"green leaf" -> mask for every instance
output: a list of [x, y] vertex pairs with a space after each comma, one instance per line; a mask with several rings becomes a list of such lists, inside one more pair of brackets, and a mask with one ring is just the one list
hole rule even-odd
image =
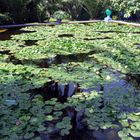
[[34, 135], [34, 133], [26, 133], [24, 136], [25, 139], [29, 139], [33, 137]]
[[47, 115], [45, 120], [50, 121], [51, 121], [55, 118], [53, 116], [49, 115]]
[[140, 130], [134, 130], [130, 131], [130, 134], [134, 137], [140, 137]]
[[60, 133], [62, 137], [63, 136], [70, 134], [69, 133], [69, 131], [65, 129], [62, 129]]
[[47, 130], [46, 129], [42, 124], [41, 127], [40, 125], [38, 129], [37, 129], [39, 132]]

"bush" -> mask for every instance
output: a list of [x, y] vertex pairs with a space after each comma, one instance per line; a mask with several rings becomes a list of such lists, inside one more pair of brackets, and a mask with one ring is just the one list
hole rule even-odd
[[13, 21], [12, 18], [6, 13], [4, 14], [0, 13], [0, 25], [5, 24], [13, 23], [11, 22]]
[[56, 11], [53, 15], [54, 18], [59, 19], [70, 19], [70, 15], [64, 11]]

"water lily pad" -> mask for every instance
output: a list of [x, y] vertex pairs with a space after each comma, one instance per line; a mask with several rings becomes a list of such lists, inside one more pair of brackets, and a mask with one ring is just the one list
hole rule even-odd
[[47, 121], [51, 121], [55, 118], [53, 116], [49, 115], [47, 115], [46, 118]]
[[25, 139], [29, 139], [33, 137], [34, 135], [34, 133], [26, 133], [24, 136]]
[[41, 131], [45, 131], [47, 129], [42, 125], [40, 125], [37, 130], [40, 132]]

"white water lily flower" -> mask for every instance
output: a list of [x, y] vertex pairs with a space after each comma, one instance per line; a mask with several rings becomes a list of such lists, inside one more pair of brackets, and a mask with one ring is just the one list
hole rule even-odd
[[97, 76], [99, 73], [99, 71], [96, 71]]
[[108, 75], [107, 74], [106, 80], [110, 80], [112, 78]]
[[112, 52], [115, 52], [115, 49], [113, 49]]

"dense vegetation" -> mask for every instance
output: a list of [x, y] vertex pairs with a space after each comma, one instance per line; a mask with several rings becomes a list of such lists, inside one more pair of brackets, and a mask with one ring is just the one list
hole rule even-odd
[[74, 20], [74, 19], [78, 20], [91, 19], [103, 19], [105, 16], [105, 9], [109, 7], [110, 6], [112, 6], [113, 10], [116, 15], [121, 11], [122, 12], [127, 16], [131, 15], [130, 14], [138, 12], [140, 8], [140, 1], [138, 0], [133, 1], [131, 0], [1, 0], [0, 3], [0, 24], [24, 23], [29, 22], [39, 22], [48, 21], [53, 14], [57, 11], [65, 11], [65, 13], [69, 15], [68, 17]]
[[7, 31], [15, 33], [9, 40], [5, 40], [6, 38], [0, 41], [1, 50], [0, 51], [0, 108], [0, 139], [7, 140], [31, 139], [36, 140], [47, 138], [52, 135], [57, 136], [57, 139], [61, 139], [60, 135], [66, 140], [70, 139], [71, 135], [78, 135], [77, 139], [90, 140], [97, 136], [94, 134], [98, 131], [111, 130], [114, 132], [114, 137], [119, 137], [123, 140], [131, 140], [140, 137], [140, 89], [139, 85], [140, 71], [140, 51], [139, 44], [140, 40], [139, 36], [140, 32], [140, 28], [118, 25], [111, 23], [96, 23], [94, 24], [85, 24], [67, 25], [36, 27], [29, 27], [23, 28], [17, 31]]

